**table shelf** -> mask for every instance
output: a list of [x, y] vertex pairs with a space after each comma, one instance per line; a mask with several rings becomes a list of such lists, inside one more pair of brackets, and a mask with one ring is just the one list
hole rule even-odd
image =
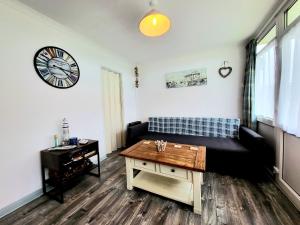
[[[68, 150], [45, 150], [41, 151], [41, 165], [42, 175], [43, 193], [57, 200], [62, 203], [64, 202], [64, 198], [63, 194], [66, 189], [73, 186], [79, 178], [86, 174], [95, 176], [100, 177], [100, 159], [98, 145], [98, 141], [89, 140], [88, 144], [82, 145], [78, 145], [76, 148]], [[97, 164], [95, 164], [90, 161], [90, 158], [95, 156], [97, 157]], [[91, 171], [97, 168], [97, 173], [91, 172]], [[46, 179], [46, 174], [48, 170], [48, 179]]]
[[133, 186], [165, 197], [176, 200], [177, 201], [182, 202], [189, 205], [193, 205], [193, 184], [187, 181], [184, 181], [171, 178], [151, 173], [143, 171], [141, 171], [134, 177], [133, 182]]

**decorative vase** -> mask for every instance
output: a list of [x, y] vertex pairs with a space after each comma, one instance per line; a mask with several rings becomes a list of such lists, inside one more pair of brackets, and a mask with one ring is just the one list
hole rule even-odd
[[156, 140], [155, 142], [156, 148], [158, 152], [164, 152], [167, 145], [167, 141], [164, 142], [163, 140]]

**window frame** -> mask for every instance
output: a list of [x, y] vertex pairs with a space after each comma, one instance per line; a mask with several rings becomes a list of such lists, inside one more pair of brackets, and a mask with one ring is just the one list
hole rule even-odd
[[263, 118], [259, 115], [256, 121], [267, 124], [274, 127], [277, 119], [277, 109], [276, 105], [278, 104], [280, 80], [281, 74], [281, 62], [282, 64], [281, 55], [281, 45], [282, 37], [291, 29], [298, 23], [300, 22], [300, 14], [289, 26], [287, 23], [287, 13], [290, 8], [292, 8], [295, 3], [300, 0], [287, 0], [286, 2], [279, 4], [277, 10], [271, 15], [269, 20], [264, 22], [261, 26], [257, 32], [255, 37], [258, 43], [269, 33], [274, 26], [276, 26], [276, 37], [272, 41], [276, 39], [277, 44], [276, 51], [276, 56], [275, 89], [274, 117], [273, 121], [268, 118]]
[[[262, 51], [272, 42], [277, 39], [277, 24], [274, 22], [270, 24], [267, 28], [266, 30], [265, 28], [265, 32], [263, 32], [257, 40], [257, 47], [259, 43], [271, 32], [274, 27], [276, 28], [276, 34], [274, 38], [270, 40], [268, 44], [261, 49], [260, 51]], [[260, 52], [256, 52], [256, 56], [258, 53]]]
[[284, 27], [285, 31], [287, 28], [289, 31], [289, 27], [292, 27], [300, 21], [300, 15], [292, 22], [289, 24], [288, 23], [288, 11], [299, 1], [300, 1], [300, 0], [292, 0], [293, 1], [288, 1], [288, 4], [284, 7], [283, 12], [284, 10]]

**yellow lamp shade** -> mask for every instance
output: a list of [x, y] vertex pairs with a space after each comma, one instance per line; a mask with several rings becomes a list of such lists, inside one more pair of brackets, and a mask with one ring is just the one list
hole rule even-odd
[[171, 23], [170, 22], [169, 18], [167, 16], [160, 13], [154, 10], [152, 10], [142, 18], [141, 22], [140, 20], [139, 28], [141, 32], [142, 33], [147, 36], [154, 37], [160, 36], [167, 32], [170, 28]]

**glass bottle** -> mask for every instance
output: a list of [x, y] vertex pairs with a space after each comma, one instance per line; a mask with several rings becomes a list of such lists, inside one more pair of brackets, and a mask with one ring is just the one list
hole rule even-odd
[[68, 145], [69, 143], [69, 125], [67, 120], [66, 119], [66, 118], [63, 119], [62, 128], [63, 132], [62, 139], [62, 144], [64, 145]]

